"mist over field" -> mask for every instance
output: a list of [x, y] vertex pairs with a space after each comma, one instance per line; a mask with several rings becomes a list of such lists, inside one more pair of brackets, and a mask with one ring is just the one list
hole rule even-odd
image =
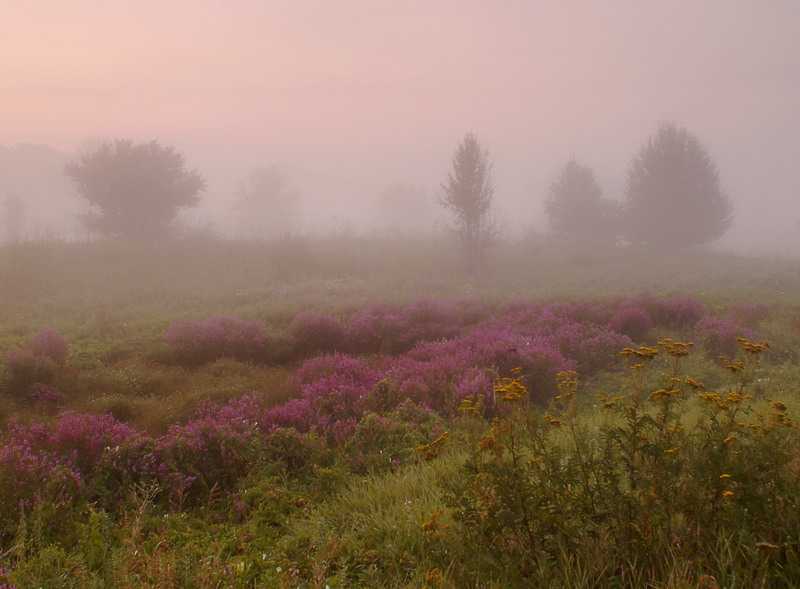
[[[695, 135], [716, 162], [722, 185], [735, 207], [735, 222], [714, 247], [738, 253], [798, 253], [800, 122], [796, 107], [800, 100], [800, 5], [791, 0], [763, 4], [741, 1], [642, 3], [628, 0], [611, 4], [575, 1], [548, 3], [413, 2], [395, 6], [359, 0], [295, 3], [144, 1], [132, 6], [89, 0], [69, 3], [41, 0], [7, 7], [0, 29], [0, 199], [15, 193], [26, 202], [24, 233], [31, 237], [86, 237], [75, 217], [86, 211], [63, 172], [63, 164], [109, 137], [174, 146], [208, 181], [199, 206], [182, 213], [194, 226], [211, 226], [228, 237], [247, 236], [235, 210], [238, 187], [256, 167], [279, 166], [299, 198], [291, 229], [295, 234], [346, 231], [370, 233], [440, 231], [447, 217], [437, 202], [457, 142], [471, 130], [490, 151], [498, 212], [508, 221], [508, 236], [548, 230], [542, 205], [561, 165], [573, 155], [593, 169], [606, 198], [620, 200], [630, 160], [662, 121], [675, 121]], [[398, 183], [417, 188], [422, 200], [411, 198], [404, 214], [381, 205], [383, 195]]]
[[77, 587], [274, 588], [280, 587], [641, 589], [800, 588], [800, 116], [800, 3], [796, 0], [546, 1], [165, 0], [8, 0], [0, 13], [0, 589]]

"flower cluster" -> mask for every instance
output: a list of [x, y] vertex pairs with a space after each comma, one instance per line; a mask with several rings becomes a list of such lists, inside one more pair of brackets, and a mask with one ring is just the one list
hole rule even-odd
[[178, 361], [188, 364], [201, 364], [225, 357], [243, 360], [257, 360], [265, 354], [268, 341], [265, 326], [258, 319], [245, 320], [229, 315], [210, 316], [203, 321], [189, 321], [174, 323], [166, 333], [166, 339]]
[[5, 363], [11, 377], [10, 391], [23, 401], [50, 400], [58, 396], [57, 389], [49, 388], [45, 391], [42, 387], [47, 387], [60, 367], [64, 364], [69, 353], [69, 343], [56, 329], [45, 329], [30, 338], [25, 347], [9, 350], [5, 355]]
[[295, 351], [306, 355], [314, 353], [329, 353], [340, 349], [345, 338], [345, 327], [340, 321], [330, 315], [322, 313], [308, 311], [297, 314], [293, 319], [290, 325], [289, 330], [293, 340]]

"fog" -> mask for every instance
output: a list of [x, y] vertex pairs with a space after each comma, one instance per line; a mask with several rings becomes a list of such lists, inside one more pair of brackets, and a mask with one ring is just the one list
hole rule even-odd
[[[221, 232], [232, 234], [237, 185], [257, 166], [280, 165], [299, 197], [298, 232], [345, 226], [362, 231], [381, 231], [381, 199], [391, 185], [417, 186], [430, 200], [414, 230], [436, 227], [444, 217], [435, 200], [458, 141], [470, 130], [490, 149], [497, 205], [514, 235], [546, 228], [542, 204], [559, 167], [574, 154], [594, 169], [607, 197], [620, 198], [629, 161], [662, 120], [675, 120], [697, 136], [718, 164], [721, 179], [737, 210], [734, 225], [716, 247], [747, 253], [800, 253], [800, 168], [795, 161], [800, 151], [800, 4], [795, 0], [719, 0], [648, 3], [635, 0], [535, 2], [518, 0], [495, 3], [461, 0], [391, 3], [358, 0], [294, 2], [151, 0], [123, 4], [96, 0], [32, 0], [5, 8], [0, 30], [0, 198], [14, 193], [28, 200], [27, 227], [58, 227], [67, 235], [79, 235], [74, 219], [81, 206], [60, 174], [63, 162], [85, 146], [87, 138], [125, 138], [174, 145], [209, 181], [202, 205], [188, 215], [196, 223], [212, 222]], [[27, 144], [49, 146], [51, 158], [40, 157], [42, 170], [26, 177], [14, 163]]]

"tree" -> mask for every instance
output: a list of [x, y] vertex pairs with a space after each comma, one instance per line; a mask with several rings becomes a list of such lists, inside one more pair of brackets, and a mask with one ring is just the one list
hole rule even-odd
[[625, 235], [631, 242], [663, 249], [668, 248], [686, 249], [713, 241], [725, 233], [733, 218], [733, 205], [721, 188], [717, 166], [696, 138], [685, 129], [672, 122], [663, 122], [653, 136], [643, 145], [631, 164], [627, 176], [624, 205]]
[[12, 193], [3, 200], [1, 205], [4, 229], [4, 242], [17, 242], [21, 240], [24, 232], [26, 204], [22, 198]]
[[199, 193], [205, 189], [205, 179], [195, 170], [187, 170], [184, 156], [172, 147], [163, 147], [156, 141], [135, 145], [131, 140], [114, 140], [66, 165], [64, 173], [76, 183], [78, 194], [89, 203], [92, 210], [81, 218], [86, 228], [106, 236], [134, 239], [155, 239], [167, 236], [179, 209], [199, 204]]
[[550, 186], [548, 199], [544, 203], [550, 229], [556, 235], [571, 242], [582, 246], [614, 242], [615, 236], [615, 225], [617, 210], [616, 203], [603, 198], [603, 193], [591, 168], [580, 163], [572, 156], [562, 169], [560, 175]]
[[499, 234], [501, 227], [493, 208], [493, 198], [494, 190], [491, 178], [491, 165], [488, 160], [488, 150], [482, 147], [472, 133], [467, 133], [458, 146], [452, 160], [452, 169], [448, 174], [448, 182], [442, 185], [443, 194], [439, 198], [440, 204], [455, 215], [452, 230], [463, 247], [468, 271], [474, 271], [491, 245], [495, 242]]
[[377, 227], [382, 231], [388, 231], [393, 233], [412, 232], [419, 232], [431, 229], [431, 217], [429, 213], [429, 197], [424, 187], [414, 185], [404, 182], [396, 182], [387, 185], [377, 198]]
[[69, 158], [66, 153], [46, 145], [18, 143], [13, 146], [0, 146], [0, 181], [3, 198], [10, 194], [16, 194], [22, 203], [5, 202], [0, 209], [0, 218], [6, 215], [0, 223], [0, 240], [5, 228], [6, 239], [51, 239], [57, 236], [74, 233], [77, 228], [76, 216], [80, 211], [78, 204], [70, 195], [71, 184], [64, 174], [64, 167]]
[[282, 233], [289, 233], [293, 222], [293, 217], [297, 217], [297, 205], [299, 198], [297, 192], [290, 187], [287, 173], [274, 164], [267, 168], [258, 166], [246, 180], [240, 183], [237, 193], [238, 197], [234, 205], [241, 216], [242, 227], [244, 236], [251, 239], [277, 236]]

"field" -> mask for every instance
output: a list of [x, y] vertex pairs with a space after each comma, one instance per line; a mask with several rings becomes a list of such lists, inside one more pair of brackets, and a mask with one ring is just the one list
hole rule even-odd
[[201, 238], [154, 245], [122, 243], [21, 243], [0, 247], [0, 421], [0, 587], [706, 587], [796, 587], [800, 582], [800, 378], [800, 261], [713, 253], [655, 253], [626, 248], [580, 252], [535, 237], [499, 244], [479, 273], [465, 274], [453, 244], [436, 238], [365, 238], [343, 235], [246, 243]]

